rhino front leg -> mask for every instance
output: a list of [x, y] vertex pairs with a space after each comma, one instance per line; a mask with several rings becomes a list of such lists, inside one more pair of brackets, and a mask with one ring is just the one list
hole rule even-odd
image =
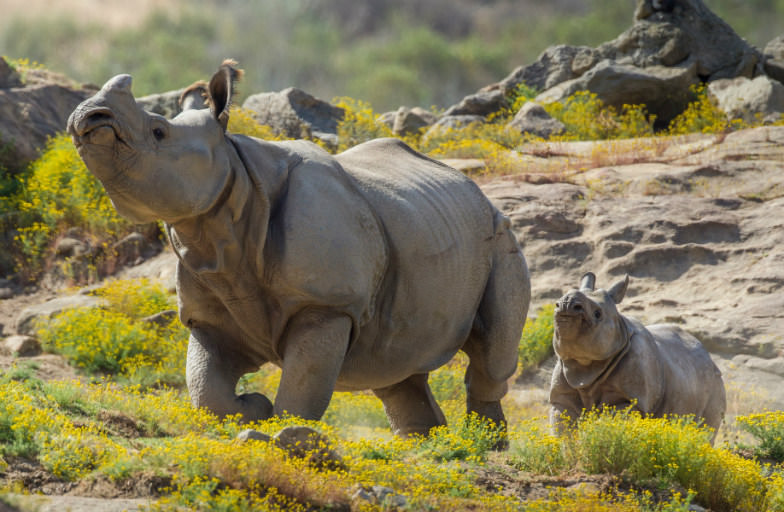
[[274, 415], [290, 414], [307, 419], [317, 420], [321, 418], [329, 403], [348, 348], [352, 325], [350, 318], [341, 313], [313, 309], [300, 312], [289, 321], [280, 346], [283, 357], [282, 373], [274, 408]]
[[269, 399], [262, 394], [252, 393], [236, 395], [235, 391], [237, 382], [242, 375], [254, 369], [241, 364], [239, 358], [221, 346], [219, 336], [204, 328], [193, 328], [191, 334], [187, 352], [186, 371], [186, 380], [192, 403], [195, 407], [204, 407], [221, 417], [241, 413], [244, 421], [264, 420], [272, 416], [273, 406]]

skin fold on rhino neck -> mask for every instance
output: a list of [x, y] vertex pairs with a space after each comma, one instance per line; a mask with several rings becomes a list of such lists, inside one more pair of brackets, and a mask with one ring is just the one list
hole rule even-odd
[[[252, 244], [256, 247], [263, 247], [266, 236], [266, 228], [261, 233], [250, 228], [258, 224], [254, 222], [238, 222], [242, 218], [249, 215], [249, 205], [253, 188], [247, 173], [243, 172], [239, 157], [232, 151], [231, 159], [232, 165], [231, 175], [226, 186], [208, 211], [202, 214], [166, 224], [168, 234], [174, 249], [182, 263], [192, 272], [199, 275], [207, 273], [223, 273], [229, 268], [238, 268], [243, 252], [243, 245]], [[258, 223], [265, 227], [267, 223]]]

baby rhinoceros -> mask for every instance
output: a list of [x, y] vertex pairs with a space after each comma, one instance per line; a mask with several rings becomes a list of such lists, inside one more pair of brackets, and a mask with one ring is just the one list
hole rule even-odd
[[594, 289], [595, 277], [591, 272], [582, 277], [579, 289], [572, 289], [556, 302], [553, 344], [558, 359], [552, 375], [549, 400], [551, 404], [550, 423], [559, 432], [566, 422], [578, 417], [584, 409], [605, 406], [623, 408], [630, 406], [644, 414], [659, 417], [666, 415], [691, 415], [714, 430], [713, 439], [725, 413], [726, 399], [721, 373], [699, 341], [676, 325], [662, 324], [646, 326], [619, 313], [615, 307], [624, 297], [629, 281], [628, 276], [612, 285], [608, 290]]
[[[67, 127], [88, 169], [99, 178], [119, 213], [140, 223], [163, 219], [173, 249], [178, 258], [177, 285], [180, 318], [191, 332], [187, 354], [186, 379], [192, 403], [221, 415], [241, 414], [245, 420], [258, 420], [285, 413], [309, 419], [320, 419], [334, 391], [371, 389], [381, 399], [394, 430], [401, 435], [423, 434], [446, 421], [427, 384], [428, 373], [448, 362], [461, 349], [471, 359], [466, 373], [467, 409], [502, 425], [505, 421], [500, 401], [516, 368], [517, 349], [530, 298], [530, 273], [508, 221], [466, 176], [419, 153], [394, 138], [371, 141], [334, 156], [307, 141], [272, 142], [227, 132], [234, 82], [241, 76], [233, 61], [225, 61], [206, 87], [209, 109], [187, 109], [171, 120], [143, 111], [132, 96], [130, 75], [118, 75], [72, 113]], [[283, 369], [274, 403], [260, 393], [235, 394], [239, 378], [269, 362]]]

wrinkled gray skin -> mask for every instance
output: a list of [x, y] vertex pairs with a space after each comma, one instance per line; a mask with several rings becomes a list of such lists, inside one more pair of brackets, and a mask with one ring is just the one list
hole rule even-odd
[[557, 357], [550, 388], [550, 423], [557, 430], [562, 430], [567, 422], [578, 417], [584, 409], [605, 406], [625, 408], [635, 403], [634, 409], [655, 417], [666, 415], [692, 415], [714, 430], [714, 438], [723, 418], [726, 406], [725, 390], [720, 372], [698, 340], [676, 325], [659, 324], [646, 327], [637, 321], [621, 315], [616, 308], [625, 294], [628, 284], [628, 275], [606, 290], [594, 290], [595, 276], [589, 272], [583, 278], [579, 289], [570, 290], [556, 303], [553, 344]]
[[[269, 142], [225, 132], [235, 69], [225, 63], [209, 83], [210, 109], [185, 111], [170, 122], [137, 106], [131, 93], [131, 76], [118, 75], [72, 113], [67, 127], [87, 167], [100, 179], [120, 214], [138, 222], [164, 219], [173, 249], [178, 256], [177, 287], [181, 320], [191, 331], [187, 360], [187, 384], [193, 404], [221, 415], [241, 413], [246, 421], [287, 413], [314, 420], [322, 416], [334, 390], [372, 389], [382, 401], [394, 431], [400, 435], [423, 434], [446, 421], [427, 384], [428, 373], [445, 364], [461, 349], [471, 358], [466, 374], [467, 408], [499, 423], [505, 422], [500, 402], [516, 366], [517, 349], [530, 298], [529, 272], [507, 219], [494, 208], [474, 183], [459, 173], [391, 139], [368, 142], [334, 157], [307, 141]], [[258, 393], [235, 395], [237, 379], [266, 363], [276, 364], [283, 369], [275, 403]]]

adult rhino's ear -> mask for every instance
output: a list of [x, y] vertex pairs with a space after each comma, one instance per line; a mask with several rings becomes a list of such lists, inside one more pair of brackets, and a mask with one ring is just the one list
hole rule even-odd
[[586, 290], [593, 291], [595, 287], [595, 283], [596, 277], [592, 272], [588, 272], [582, 276], [580, 283], [579, 290]]
[[627, 290], [628, 285], [629, 281], [629, 277], [627, 273], [623, 279], [618, 281], [611, 286], [607, 293], [613, 300], [617, 304], [621, 302], [624, 297]]
[[237, 62], [232, 59], [226, 59], [211, 79], [208, 86], [208, 97], [210, 109], [213, 116], [226, 131], [228, 123], [229, 113], [233, 95], [234, 95], [236, 82], [240, 80], [244, 72], [237, 67]]

